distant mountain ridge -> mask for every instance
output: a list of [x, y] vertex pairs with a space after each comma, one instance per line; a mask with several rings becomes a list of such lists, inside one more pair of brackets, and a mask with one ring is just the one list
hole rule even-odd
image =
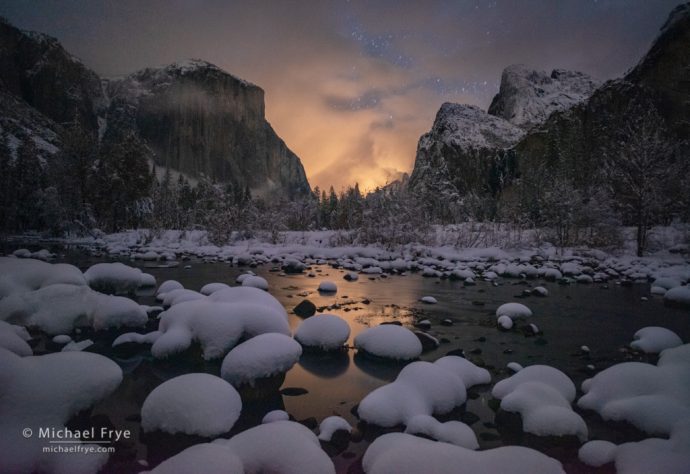
[[296, 198], [310, 194], [310, 187], [300, 160], [277, 135], [265, 118], [263, 89], [233, 76], [206, 61], [192, 60], [159, 68], [148, 68], [117, 80], [102, 79], [65, 50], [56, 39], [43, 34], [22, 31], [0, 18], [0, 134], [5, 136], [13, 158], [20, 144], [32, 137], [42, 160], [49, 160], [61, 150], [65, 127], [75, 127], [103, 142], [117, 142], [126, 137], [133, 137], [149, 150], [156, 165], [177, 170], [195, 179], [203, 175], [214, 181], [231, 184], [241, 189], [249, 188], [254, 195]]

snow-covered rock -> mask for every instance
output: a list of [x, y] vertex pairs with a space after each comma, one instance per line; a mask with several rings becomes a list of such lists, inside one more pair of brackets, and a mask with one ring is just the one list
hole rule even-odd
[[339, 416], [330, 416], [321, 421], [319, 428], [319, 432], [318, 439], [323, 441], [330, 442], [335, 432], [341, 430], [351, 433], [352, 429], [351, 425], [343, 418]]
[[267, 280], [262, 277], [258, 276], [250, 275], [242, 280], [242, 287], [250, 287], [257, 288], [261, 290], [268, 291], [269, 287]]
[[615, 444], [609, 441], [597, 440], [586, 442], [581, 446], [578, 452], [578, 459], [588, 466], [599, 467], [610, 462], [614, 461], [617, 447]]
[[140, 269], [128, 266], [119, 262], [113, 263], [99, 263], [92, 266], [84, 272], [84, 277], [91, 288], [97, 291], [110, 294], [123, 295], [132, 294], [141, 286], [155, 286], [155, 278], [142, 272]]
[[664, 295], [664, 303], [670, 306], [675, 306], [683, 308], [690, 308], [690, 286], [681, 286], [670, 289]]
[[302, 347], [292, 338], [283, 334], [267, 333], [249, 339], [231, 350], [224, 359], [221, 368], [221, 376], [236, 387], [246, 384], [253, 386], [256, 380], [287, 372], [299, 359], [302, 353]]
[[203, 443], [194, 445], [167, 459], [150, 471], [145, 471], [145, 473], [156, 474], [185, 474], [198, 471], [202, 465], [204, 474], [242, 474], [245, 472], [241, 459], [231, 450], [221, 444], [213, 443]]
[[161, 431], [171, 434], [181, 433], [209, 437], [216, 437], [231, 430], [241, 413], [242, 403], [240, 396], [233, 386], [221, 378], [210, 374], [202, 373], [190, 373], [168, 380], [155, 388], [144, 401], [141, 412], [141, 425], [144, 431]]
[[262, 420], [262, 424], [265, 423], [269, 423], [277, 421], [288, 421], [290, 417], [286, 411], [282, 410], [272, 410], [265, 415]]
[[405, 433], [416, 435], [421, 434], [442, 442], [451, 444], [473, 450], [479, 449], [479, 445], [476, 436], [473, 431], [469, 426], [462, 422], [453, 420], [443, 423], [428, 415], [417, 415], [410, 419], [406, 426]]
[[514, 325], [514, 323], [510, 316], [506, 315], [502, 315], [497, 318], [497, 323], [500, 328], [506, 330], [511, 330]]
[[425, 296], [420, 298], [420, 301], [427, 304], [437, 304], [437, 302], [438, 302], [436, 298], [432, 296]]
[[507, 446], [481, 451], [476, 451], [446, 443], [433, 441], [402, 433], [390, 433], [379, 437], [369, 446], [362, 460], [364, 471], [368, 474], [427, 473], [442, 474], [464, 474], [487, 473], [516, 474], [532, 473], [549, 474], [564, 474], [564, 470], [558, 461], [530, 448], [518, 446]]
[[31, 292], [14, 294], [0, 301], [0, 320], [19, 323], [26, 326], [37, 327], [50, 335], [69, 334], [74, 328], [88, 326], [98, 330], [128, 326], [143, 326], [148, 320], [147, 312], [139, 305], [126, 297], [101, 294], [85, 286], [78, 286], [67, 284], [53, 284]]
[[395, 325], [382, 325], [366, 329], [355, 337], [354, 344], [356, 348], [370, 354], [380, 357], [399, 360], [409, 360], [417, 358], [422, 352], [422, 347], [421, 343], [415, 334], [407, 328]]
[[664, 350], [682, 345], [683, 343], [680, 337], [674, 332], [666, 328], [651, 326], [640, 329], [633, 336], [634, 340], [630, 343], [630, 347], [636, 350], [642, 351], [646, 353], [659, 353]]
[[512, 302], [510, 303], [506, 303], [500, 306], [496, 311], [496, 317], [504, 316], [504, 315], [509, 317], [512, 319], [516, 319], [527, 318], [532, 316], [532, 311], [528, 307], [524, 305], [519, 303]]
[[204, 295], [196, 291], [188, 289], [181, 288], [175, 289], [165, 293], [161, 294], [163, 306], [170, 307], [181, 303], [204, 299], [206, 297]]
[[333, 293], [337, 292], [337, 285], [332, 281], [325, 280], [319, 283], [318, 290], [319, 292], [328, 293]]
[[83, 286], [87, 284], [83, 274], [77, 267], [67, 264], [52, 264], [32, 259], [22, 259], [7, 257], [0, 257], [0, 298], [6, 297], [16, 293], [22, 293], [37, 290], [55, 284], [63, 284], [79, 286]]
[[156, 294], [158, 301], [162, 301], [166, 293], [175, 290], [180, 289], [184, 289], [184, 286], [179, 282], [175, 280], [165, 280], [158, 288]]
[[335, 315], [327, 314], [322, 314], [307, 319], [302, 322], [295, 333], [295, 339], [304, 346], [310, 348], [314, 348], [326, 351], [330, 351], [339, 349], [343, 347], [350, 335], [350, 328], [347, 322], [343, 319]]
[[600, 372], [590, 379], [584, 381], [581, 388], [585, 394], [577, 401], [580, 408], [597, 411], [606, 420], [627, 421], [641, 430], [651, 434], [670, 434], [678, 420], [690, 419], [690, 343], [662, 351], [657, 366], [638, 362], [619, 363]]
[[[53, 453], [42, 451], [47, 441], [38, 436], [39, 428], [63, 429], [70, 418], [111, 394], [122, 381], [122, 371], [116, 363], [100, 355], [81, 352], [63, 352], [39, 356], [21, 357], [0, 347], [0, 414], [0, 430], [3, 434], [0, 439], [0, 471], [8, 472], [96, 473], [108, 459], [107, 453], [80, 453], [78, 457], [71, 453]], [[27, 438], [21, 434], [28, 428], [35, 434]]]
[[30, 337], [25, 328], [9, 324], [4, 321], [0, 321], [0, 347], [8, 350], [22, 357], [33, 355], [33, 351], [27, 342], [26, 342]]
[[335, 474], [335, 467], [328, 456], [321, 448], [318, 438], [307, 428], [301, 424], [289, 421], [277, 421], [260, 425], [242, 432], [227, 440], [217, 440], [216, 443], [229, 449], [241, 459], [244, 471], [248, 473], [273, 472], [284, 474]]
[[426, 362], [414, 362], [404, 367], [394, 382], [379, 388], [368, 394], [361, 402], [358, 408], [360, 418], [370, 423], [384, 427], [391, 427], [406, 423], [417, 415], [441, 415], [466, 402], [466, 387], [490, 382], [490, 374], [484, 369], [478, 367], [465, 359], [455, 356], [445, 356], [434, 363]]
[[[230, 288], [230, 286], [224, 283], [215, 282], [213, 283], [209, 283], [205, 285], [201, 288], [199, 292], [203, 295], [207, 296], [217, 291], [218, 291]], [[172, 288], [175, 289], [177, 288]]]

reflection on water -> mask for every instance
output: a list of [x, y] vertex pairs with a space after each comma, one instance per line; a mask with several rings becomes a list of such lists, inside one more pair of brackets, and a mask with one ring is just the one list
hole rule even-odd
[[[624, 288], [614, 285], [579, 285], [561, 286], [536, 280], [529, 282], [503, 280], [498, 288], [483, 282], [467, 288], [460, 282], [423, 278], [417, 275], [370, 279], [363, 276], [356, 283], [342, 280], [343, 272], [322, 264], [313, 279], [304, 275], [282, 275], [270, 272], [268, 267], [251, 269], [268, 280], [272, 293], [290, 311], [305, 298], [324, 311], [343, 317], [351, 326], [350, 347], [355, 336], [365, 328], [394, 320], [410, 326], [418, 317], [432, 321], [430, 333], [442, 341], [439, 348], [421, 357], [432, 362], [452, 350], [463, 349], [471, 360], [488, 368], [492, 373], [492, 383], [508, 375], [504, 365], [512, 361], [525, 365], [540, 363], [556, 366], [570, 376], [578, 386], [593, 373], [586, 368], [591, 364], [599, 371], [629, 357], [618, 349], [629, 343], [635, 331], [645, 326], [660, 325], [675, 331], [686, 341], [690, 339], [687, 311], [664, 307], [659, 297], [641, 303], [641, 296], [649, 296], [648, 284]], [[403, 365], [383, 363], [360, 355], [351, 349], [328, 354], [306, 352], [287, 374], [283, 387], [304, 388], [308, 393], [297, 396], [283, 396], [277, 392], [261, 403], [245, 403], [241, 417], [233, 432], [258, 424], [265, 413], [274, 409], [284, 409], [297, 420], [313, 418], [318, 422], [330, 415], [342, 416], [355, 427], [358, 421], [351, 410], [371, 391], [395, 379]], [[181, 374], [192, 372], [220, 373], [220, 361], [205, 362], [192, 352], [168, 361], [155, 361], [143, 345], [140, 352], [126, 359], [116, 359], [125, 373], [123, 382], [114, 394], [94, 408], [93, 413], [106, 415], [117, 429], [130, 429], [135, 435], [134, 445], [116, 455], [108, 471], [137, 470], [136, 459], [149, 459], [151, 466], [178, 450], [171, 444], [156, 445], [154, 454], [138, 436], [140, 429], [138, 415], [145, 398], [159, 383]], [[209, 282], [221, 282], [233, 285], [237, 276], [247, 270], [222, 263], [203, 263], [191, 261], [189, 267], [146, 267], [160, 283], [168, 279], [178, 280], [187, 288], [197, 290]], [[526, 284], [547, 286], [550, 297], [521, 299], [534, 313], [532, 320], [543, 332], [542, 338], [526, 337], [521, 331], [499, 332], [495, 327], [494, 311], [499, 305], [519, 297]], [[475, 397], [467, 402], [466, 411], [477, 419], [464, 415], [478, 435], [482, 449], [497, 446], [506, 441], [493, 425], [495, 412], [489, 407], [491, 385], [473, 389]], [[346, 472], [367, 447], [369, 441], [354, 441], [333, 460], [340, 472]], [[590, 431], [602, 439], [623, 437], [589, 416]], [[317, 289], [321, 280], [335, 281], [339, 288], [337, 294], [320, 294]], [[68, 260], [84, 269], [100, 260], [75, 256]], [[149, 291], [136, 296], [141, 304], [155, 305], [153, 293]], [[417, 300], [428, 294], [439, 300], [437, 305], [424, 305]], [[291, 313], [288, 319], [293, 332], [303, 320]], [[592, 351], [587, 356], [578, 352], [580, 345], [588, 345]], [[452, 319], [453, 326], [440, 326], [442, 319]], [[101, 351], [112, 357], [106, 345], [99, 345]], [[560, 459], [573, 457], [572, 449]], [[529, 445], [530, 439], [520, 440]]]

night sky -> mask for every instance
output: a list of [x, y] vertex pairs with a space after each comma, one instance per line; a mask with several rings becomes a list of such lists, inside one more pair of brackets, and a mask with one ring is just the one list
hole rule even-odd
[[202, 58], [266, 90], [266, 114], [276, 131], [301, 158], [312, 186], [339, 188], [357, 182], [367, 190], [411, 171], [418, 137], [430, 128], [437, 110], [444, 101], [474, 104], [486, 108], [498, 88], [503, 67], [519, 62], [538, 69], [566, 68], [583, 71], [603, 80], [619, 76], [635, 64], [646, 51], [666, 17], [679, 0], [670, 0], [376, 1], [279, 1], [164, 0], [81, 1], [1, 0], [0, 13], [20, 28], [44, 32], [58, 38], [67, 49], [102, 76], [115, 76], [188, 58]]

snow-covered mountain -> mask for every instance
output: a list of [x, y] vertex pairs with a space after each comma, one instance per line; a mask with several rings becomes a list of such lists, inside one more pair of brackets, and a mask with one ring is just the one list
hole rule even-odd
[[503, 70], [499, 93], [494, 97], [488, 110], [489, 114], [501, 117], [522, 128], [528, 129], [541, 124], [555, 111], [561, 111], [587, 99], [600, 84], [584, 73], [559, 69], [553, 70], [550, 75], [544, 72], [530, 69], [523, 65], [512, 65]]

